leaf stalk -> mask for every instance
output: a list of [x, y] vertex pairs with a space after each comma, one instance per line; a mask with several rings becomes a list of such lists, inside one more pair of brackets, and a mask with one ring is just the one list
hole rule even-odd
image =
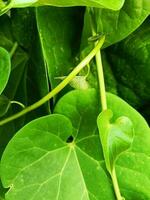
[[116, 173], [115, 166], [114, 166], [112, 170], [111, 175], [112, 180], [115, 193], [117, 200], [124, 200], [126, 199], [122, 197], [120, 191], [119, 187]]

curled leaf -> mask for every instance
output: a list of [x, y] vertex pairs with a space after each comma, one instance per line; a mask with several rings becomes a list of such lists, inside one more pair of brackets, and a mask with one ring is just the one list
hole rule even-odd
[[128, 117], [122, 116], [116, 119], [117, 120], [113, 123], [110, 122], [111, 117], [112, 119], [113, 113], [111, 110], [104, 110], [106, 111], [102, 111], [98, 117], [97, 122], [100, 136], [103, 149], [103, 152], [107, 169], [110, 173], [111, 173], [117, 159], [122, 153], [130, 148], [132, 144], [133, 140], [134, 133], [133, 124], [131, 120]]

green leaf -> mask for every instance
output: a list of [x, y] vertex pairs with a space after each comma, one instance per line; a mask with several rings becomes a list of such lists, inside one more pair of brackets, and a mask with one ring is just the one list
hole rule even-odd
[[[64, 115], [70, 119], [74, 128], [73, 132], [73, 136], [78, 138], [79, 139], [83, 138], [84, 137], [90, 136], [91, 134], [95, 135], [95, 133], [98, 133], [97, 126], [96, 122], [98, 114], [100, 113], [100, 109], [98, 99], [95, 98], [97, 97], [91, 98], [93, 95], [95, 90], [94, 89], [90, 89], [81, 92], [80, 90], [76, 90], [71, 92], [67, 94], [62, 98], [60, 100], [56, 105], [54, 111], [54, 113], [59, 113]], [[88, 123], [88, 127], [87, 125]]]
[[13, 33], [16, 42], [17, 41], [19, 45], [26, 49], [28, 48], [28, 51], [30, 51], [30, 49], [33, 45], [35, 35], [37, 35], [36, 28], [35, 13], [33, 9], [34, 8], [26, 8], [24, 9], [13, 9], [11, 12], [12, 30], [14, 34]]
[[[31, 200], [52, 199], [79, 200], [83, 199], [88, 200], [115, 200], [115, 198], [110, 178], [105, 168], [101, 145], [99, 139], [96, 120], [100, 109], [98, 98], [95, 90], [91, 89], [89, 90], [74, 90], [63, 97], [56, 106], [54, 111], [61, 114], [55, 114], [38, 119], [33, 121], [21, 129], [10, 142], [6, 148], [1, 161], [1, 175], [3, 186], [10, 189], [5, 196], [6, 200]], [[148, 126], [143, 117], [139, 114], [130, 106], [122, 100], [114, 95], [108, 94], [107, 98], [109, 107], [114, 113], [112, 120], [114, 121], [121, 116], [125, 116], [131, 119], [134, 127], [135, 133], [134, 139], [130, 151], [121, 154], [116, 163], [116, 169], [122, 194], [127, 199], [133, 199], [146, 200], [150, 198], [150, 193], [149, 189], [150, 181], [150, 164], [149, 160], [150, 150], [149, 146], [150, 142], [150, 131]]]
[[[39, 39], [36, 33], [36, 37], [32, 43], [33, 45], [31, 49], [31, 54], [30, 52], [31, 57], [28, 63], [28, 74], [27, 72], [28, 81], [26, 81], [27, 88], [28, 94], [28, 105], [30, 105], [34, 103], [49, 93], [50, 90], [49, 81], [46, 65], [45, 65], [42, 53]], [[35, 113], [35, 118], [36, 118], [45, 114], [49, 114], [50, 112], [50, 106], [49, 102], [47, 102], [33, 113]], [[34, 96], [33, 94], [34, 92]]]
[[134, 131], [132, 122], [128, 117], [122, 116], [120, 117], [113, 123], [110, 122], [111, 119], [113, 114], [111, 110], [105, 110], [107, 111], [102, 111], [98, 117], [97, 122], [99, 130], [100, 137], [101, 139], [101, 143], [103, 148], [103, 152], [106, 164], [107, 169], [109, 172], [111, 174], [114, 167], [116, 161], [120, 155], [130, 148], [133, 141]]
[[119, 10], [122, 6], [124, 2], [124, 0], [116, 0], [114, 4], [114, 1], [112, 0], [87, 0], [86, 2], [83, 0], [72, 1], [70, 0], [38, 0], [37, 3], [37, 5], [41, 5], [45, 4], [46, 5], [59, 6], [63, 7], [61, 6], [81, 6], [98, 7], [102, 7], [114, 10]]
[[[23, 75], [26, 63], [27, 63], [28, 57], [24, 50], [18, 46], [18, 47], [14, 53], [11, 60], [11, 71], [8, 83], [4, 91], [3, 90], [4, 95], [8, 97], [10, 100], [14, 99], [16, 93]], [[0, 37], [1, 35], [0, 46], [1, 46], [7, 50], [9, 52], [11, 52], [15, 42], [14, 41], [14, 36], [13, 38], [14, 32], [12, 28], [12, 23], [14, 23], [10, 17], [6, 15], [4, 15], [0, 17], [0, 25], [1, 23], [0, 30]], [[20, 95], [23, 96], [23, 95], [24, 94]], [[19, 39], [18, 40], [19, 42]]]
[[[114, 121], [122, 116], [124, 116], [128, 118], [132, 121], [134, 130], [134, 137], [132, 145], [130, 150], [120, 155], [120, 156], [116, 163], [117, 176], [118, 178], [122, 196], [123, 196], [127, 199], [133, 199], [146, 200], [150, 198], [149, 186], [150, 182], [150, 173], [149, 175], [150, 167], [150, 158], [149, 160], [150, 152], [150, 147], [149, 149], [150, 141], [150, 130], [148, 125], [144, 119], [139, 113], [123, 100], [116, 96], [109, 93], [107, 95], [108, 108], [112, 110], [113, 114], [112, 121]], [[99, 97], [93, 89], [85, 91], [73, 91], [67, 94], [60, 100], [56, 106], [55, 111], [56, 113], [60, 113], [68, 117], [72, 122], [74, 129], [74, 135], [78, 134], [80, 138], [85, 137], [90, 135], [90, 132], [93, 136], [93, 132], [98, 136], [98, 132], [96, 124], [96, 119], [100, 111], [100, 107], [98, 101]], [[83, 140], [85, 142], [80, 145], [81, 149], [82, 148], [92, 156], [96, 159], [97, 152], [96, 154], [95, 152], [98, 147], [93, 147], [90, 145], [99, 141], [98, 137], [94, 142]], [[102, 157], [102, 151], [101, 154]]]
[[[17, 133], [6, 149], [1, 162], [1, 174], [3, 185], [11, 188], [5, 195], [6, 200], [16, 200], [34, 199], [38, 200], [45, 199], [52, 199], [79, 200], [83, 199], [87, 200], [98, 199], [115, 199], [110, 183], [100, 163], [88, 155], [87, 153], [80, 149], [75, 141], [71, 143], [66, 142], [72, 131], [72, 126], [70, 120], [61, 115], [51, 115], [34, 121], [27, 125]], [[95, 186], [95, 179], [97, 183]]]
[[8, 51], [10, 52], [13, 45], [12, 33], [11, 26], [11, 22], [10, 18], [6, 15], [4, 15], [0, 17], [0, 25], [1, 23], [0, 30], [0, 46], [4, 48]]
[[112, 0], [86, 0], [88, 1], [80, 0], [75, 1], [69, 0], [10, 0], [6, 2], [5, 2], [2, 0], [0, 0], [0, 14], [2, 14], [8, 11], [9, 9], [14, 8], [20, 7], [41, 6], [47, 5], [52, 6], [64, 7], [79, 6], [86, 6], [95, 7], [106, 8], [114, 10], [119, 10], [122, 6], [124, 2], [124, 0], [116, 0], [114, 4], [114, 1]]
[[8, 51], [10, 52], [14, 42], [13, 41], [12, 31], [11, 26], [11, 20], [9, 16], [5, 14], [6, 15], [1, 16], [0, 19], [0, 25], [1, 23], [0, 30], [0, 38], [1, 38], [0, 42], [0, 46], [4, 48]]
[[[114, 72], [116, 78], [119, 86], [119, 91], [122, 90], [122, 92], [120, 92], [120, 96], [126, 100], [128, 102], [133, 105], [136, 105], [136, 109], [142, 107], [150, 102], [150, 91], [149, 87], [150, 83], [150, 66], [149, 68], [150, 62], [149, 58], [150, 54], [150, 44], [149, 46], [150, 38], [149, 33], [150, 31], [149, 20], [148, 18], [138, 30], [131, 34], [128, 38], [114, 46], [109, 49], [108, 58], [111, 63], [113, 72]], [[125, 91], [124, 87], [128, 88], [128, 90], [126, 89]]]
[[11, 67], [10, 55], [9, 54], [4, 48], [0, 47], [0, 94], [2, 93], [6, 86], [10, 75]]
[[61, 81], [58, 81], [57, 77], [59, 77], [67, 75], [74, 66], [74, 56], [72, 55], [75, 55], [79, 45], [80, 29], [81, 31], [80, 24], [81, 16], [82, 12], [81, 9], [77, 8], [62, 8], [48, 7], [44, 7], [42, 8], [38, 8], [37, 11], [37, 19], [38, 29], [42, 47], [44, 59], [45, 59], [46, 64], [51, 85], [52, 89], [53, 88]]
[[6, 114], [11, 104], [9, 99], [5, 96], [4, 95], [0, 95], [0, 117], [1, 117]]
[[18, 49], [15, 53], [12, 60], [12, 67], [10, 77], [7, 85], [4, 91], [5, 96], [7, 96], [10, 100], [14, 99], [16, 93], [23, 76], [28, 59], [28, 55], [20, 48], [18, 48]]
[[[149, 0], [126, 0], [123, 7], [118, 11], [112, 11], [105, 9], [94, 9], [95, 15], [93, 19], [96, 25], [96, 29], [98, 33], [102, 33], [106, 35], [105, 47], [109, 46], [120, 41], [125, 38], [138, 28], [148, 16], [150, 13], [150, 5]], [[89, 28], [89, 24], [88, 11], [85, 16], [84, 28], [83, 39], [83, 43], [85, 43], [81, 45], [85, 46], [86, 43], [87, 45], [87, 38], [91, 36], [91, 29]]]
[[[23, 76], [25, 76], [25, 84], [22, 86], [26, 88], [26, 103], [24, 104], [30, 105], [34, 103], [47, 94], [48, 94], [49, 90], [49, 81], [47, 73], [46, 65], [45, 65], [42, 53], [40, 42], [36, 25], [35, 14], [34, 9], [32, 8], [24, 8], [20, 9], [13, 9], [11, 16], [13, 30], [15, 33], [15, 37], [18, 43], [29, 52], [28, 57], [29, 57], [28, 62], [25, 60], [23, 65], [26, 64], [25, 69], [26, 69], [24, 73], [23, 72]], [[49, 101], [42, 106], [26, 116], [27, 120], [32, 120], [45, 114], [49, 114], [50, 112], [50, 108]], [[19, 97], [23, 96], [22, 95], [20, 90], [20, 94]]]
[[[13, 136], [16, 131], [15, 127], [14, 122], [10, 122], [10, 123], [3, 125], [5, 126], [0, 126], [0, 139], [1, 137], [0, 144], [0, 159], [1, 157], [3, 152], [6, 146], [10, 140]], [[9, 109], [5, 116], [5, 117], [9, 117], [7, 116], [12, 115], [12, 113], [11, 109]]]

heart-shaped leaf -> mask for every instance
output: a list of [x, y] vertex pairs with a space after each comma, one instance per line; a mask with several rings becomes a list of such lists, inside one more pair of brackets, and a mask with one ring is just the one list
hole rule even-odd
[[134, 131], [132, 121], [127, 117], [122, 116], [117, 119], [114, 123], [111, 123], [110, 121], [113, 115], [112, 111], [110, 110], [104, 110], [106, 111], [102, 111], [98, 117], [97, 121], [98, 125], [101, 142], [103, 148], [103, 152], [107, 169], [109, 172], [111, 174], [114, 167], [117, 159], [120, 155], [122, 153], [130, 148], [133, 141]]
[[[23, 200], [28, 199], [45, 200], [52, 199], [79, 200], [83, 199], [88, 200], [97, 198], [105, 200], [106, 198], [114, 200], [114, 195], [108, 178], [99, 162], [90, 156], [78, 146], [78, 142], [67, 143], [68, 139], [72, 133], [72, 126], [69, 119], [61, 115], [56, 114], [39, 119], [32, 122], [23, 128], [13, 139], [9, 144], [3, 156], [1, 164], [1, 174], [3, 185], [6, 187], [10, 187], [10, 189], [6, 195], [6, 200]], [[108, 194], [104, 194], [106, 190]], [[90, 178], [92, 173], [92, 179]]]
[[10, 75], [11, 67], [10, 56], [9, 54], [4, 48], [0, 47], [0, 94], [1, 94], [6, 86]]
[[[115, 200], [115, 196], [112, 187], [111, 180], [105, 169], [103, 156], [96, 123], [97, 116], [100, 111], [99, 106], [98, 97], [95, 91], [91, 89], [85, 91], [79, 90], [71, 92], [64, 96], [58, 103], [55, 109], [55, 112], [64, 114], [55, 114], [38, 119], [30, 123], [20, 130], [9, 143], [3, 155], [1, 163], [1, 175], [3, 186], [10, 188], [6, 195], [6, 200], [42, 200], [46, 199], [59, 200], [65, 199], [66, 200], [96, 200]], [[142, 117], [132, 108], [126, 103], [116, 96], [109, 94], [107, 98], [109, 107], [113, 112], [113, 121], [123, 115], [130, 118], [134, 126], [135, 134], [131, 150], [124, 153], [120, 156], [116, 163], [116, 169], [122, 194], [127, 199], [131, 199], [146, 200], [150, 198], [150, 193], [148, 189], [150, 184], [150, 164], [149, 160], [150, 150], [149, 146], [150, 140], [149, 127]]]
[[[107, 98], [108, 108], [112, 110], [113, 112], [112, 122], [121, 117], [122, 116], [128, 117], [132, 121], [134, 130], [134, 138], [131, 147], [130, 151], [127, 151], [119, 156], [119, 158], [116, 163], [117, 179], [118, 177], [119, 185], [121, 190], [121, 194], [127, 199], [134, 199], [145, 200], [150, 199], [149, 185], [150, 183], [150, 173], [149, 175], [150, 167], [150, 158], [149, 160], [150, 152], [150, 130], [148, 125], [142, 116], [134, 109], [128, 104], [124, 101], [118, 97], [112, 94], [108, 93]], [[89, 141], [87, 143], [86, 137], [90, 139], [89, 135], [95, 133], [95, 139], [98, 134], [96, 123], [96, 119], [99, 114], [100, 110], [100, 106], [98, 101], [99, 97], [93, 89], [90, 89], [86, 91], [73, 91], [63, 97], [58, 103], [55, 108], [55, 112], [60, 113], [68, 117], [72, 122], [75, 132], [75, 136], [78, 132], [78, 137], [85, 137], [82, 144], [80, 144], [80, 148], [82, 148], [96, 159], [96, 147], [93, 147], [90, 145], [99, 141], [98, 137], [96, 141]], [[92, 124], [92, 130], [90, 128]], [[102, 159], [102, 153], [101, 156]]]

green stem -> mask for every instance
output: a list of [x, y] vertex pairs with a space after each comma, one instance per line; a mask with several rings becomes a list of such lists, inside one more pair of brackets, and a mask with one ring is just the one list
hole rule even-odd
[[[103, 111], [107, 109], [107, 103], [106, 92], [105, 85], [104, 74], [103, 70], [101, 54], [100, 49], [96, 54], [95, 56], [96, 60], [97, 71], [98, 75], [99, 84], [100, 92], [100, 96], [101, 100], [102, 108]], [[117, 200], [125, 200], [121, 195], [116, 174], [115, 167], [114, 167], [110, 173], [112, 180], [115, 193]], [[97, 35], [95, 29], [92, 17], [90, 11], [90, 7], [89, 10], [89, 15], [91, 23], [91, 27], [92, 35], [95, 36]], [[95, 42], [95, 47], [97, 44], [97, 42]], [[105, 37], [104, 38], [105, 40]]]
[[14, 104], [16, 104], [22, 107], [23, 108], [25, 108], [25, 105], [20, 102], [16, 101], [12, 101], [9, 103]]
[[96, 54], [95, 58], [96, 57], [97, 72], [99, 81], [100, 95], [102, 107], [102, 110], [106, 110], [107, 108], [106, 92], [105, 87], [104, 75], [103, 71], [102, 62], [101, 56], [101, 52], [100, 51]]
[[117, 200], [124, 200], [126, 199], [122, 197], [120, 191], [117, 178], [116, 173], [115, 167], [113, 167], [111, 174], [111, 176], [112, 180], [115, 193]]
[[76, 75], [87, 65], [96, 54], [102, 46], [104, 42], [104, 38], [103, 35], [97, 44], [94, 48], [88, 55], [88, 56], [83, 59], [74, 69], [60, 84], [44, 97], [42, 99], [28, 107], [27, 107], [23, 110], [20, 112], [16, 113], [16, 114], [5, 119], [1, 121], [0, 122], [0, 126], [4, 125], [5, 124], [22, 116], [35, 109], [39, 107], [49, 100], [61, 91]]
[[[102, 108], [102, 110], [106, 110], [107, 108], [107, 104], [106, 93], [105, 84], [104, 75], [102, 63], [102, 61], [100, 49], [96, 54], [95, 56], [97, 69], [98, 79], [100, 92], [100, 96]], [[97, 34], [95, 30], [94, 25], [91, 14], [90, 13], [90, 9], [89, 11], [89, 15], [91, 23], [91, 26], [92, 36], [96, 36]], [[97, 44], [97, 42], [95, 42], [95, 47]], [[103, 36], [104, 38], [105, 41], [105, 36]]]
[[12, 58], [14, 54], [18, 47], [18, 43], [16, 42], [15, 42], [10, 52], [10, 57]]

